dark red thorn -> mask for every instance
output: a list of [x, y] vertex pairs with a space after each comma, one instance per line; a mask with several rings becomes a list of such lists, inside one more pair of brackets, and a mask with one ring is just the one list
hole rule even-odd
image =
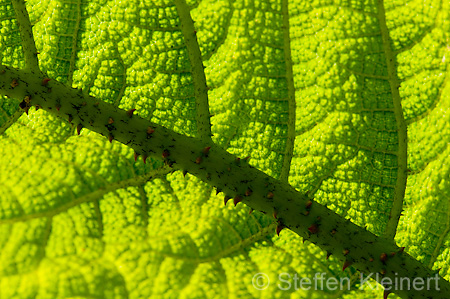
[[109, 134], [108, 139], [111, 144], [114, 138], [112, 134]]
[[135, 150], [134, 153], [134, 159], [136, 163], [138, 156], [139, 158], [139, 155]]
[[386, 299], [387, 299], [389, 294], [391, 293], [391, 291], [385, 290], [384, 289], [383, 298]]
[[200, 164], [202, 162], [202, 158], [201, 157], [197, 157], [195, 161], [196, 164]]
[[163, 149], [162, 156], [164, 159], [165, 159], [170, 156], [170, 155], [169, 151], [165, 149], [164, 151]]
[[211, 147], [209, 146], [207, 147], [205, 147], [202, 152], [203, 152], [204, 155], [207, 156]]
[[276, 232], [279, 237], [281, 230], [285, 228], [285, 226], [281, 224], [278, 224], [276, 228]]
[[313, 234], [314, 234], [318, 233], [319, 229], [317, 225], [316, 224], [312, 224], [308, 229], [309, 232]]
[[252, 190], [249, 188], [248, 188], [245, 193], [245, 196], [250, 196], [252, 194]]
[[61, 105], [57, 104], [56, 105], [55, 107], [57, 111], [60, 111]]
[[82, 128], [83, 128], [82, 124], [78, 124], [77, 127], [77, 133], [79, 136]]
[[220, 188], [216, 188], [216, 195], [218, 195], [221, 191], [221, 189]]
[[346, 248], [343, 252], [344, 256], [348, 255], [350, 251], [347, 249]]
[[44, 78], [42, 81], [42, 86], [46, 86], [51, 79], [49, 78]]
[[235, 206], [240, 202], [242, 201], [242, 197], [238, 195], [235, 196], [233, 201]]
[[399, 251], [400, 253], [404, 252], [405, 247], [400, 247]]
[[265, 196], [269, 199], [271, 199], [275, 196], [274, 195], [272, 192], [268, 192], [267, 196]]
[[253, 211], [253, 208], [250, 208], [249, 212], [249, 216]]
[[188, 172], [189, 171], [185, 170], [184, 169], [183, 173], [184, 178]]
[[310, 200], [308, 201], [307, 201], [305, 205], [306, 209], [310, 209], [312, 204], [312, 201]]
[[386, 253], [382, 253], [380, 256], [380, 260], [383, 262], [385, 262], [387, 259], [387, 254]]
[[13, 89], [14, 88], [18, 86], [19, 84], [18, 80], [17, 79], [13, 79], [10, 85]]
[[226, 196], [224, 197], [224, 201], [225, 207], [227, 204], [227, 202], [232, 198], [228, 196]]
[[243, 161], [248, 162], [251, 157], [249, 156], [248, 156], [243, 159], [245, 160]]
[[235, 162], [237, 164], [241, 163], [240, 162], [240, 158], [238, 157], [236, 157]]
[[148, 156], [144, 154], [143, 156], [142, 154], [143, 163], [146, 164], [147, 157]]
[[68, 122], [71, 123], [72, 123], [73, 117], [72, 119], [72, 115], [69, 114], [68, 118]]
[[35, 106], [36, 109], [34, 110], [38, 111], [41, 107], [38, 105]]
[[375, 260], [373, 258], [369, 258], [369, 261], [372, 262]]
[[273, 215], [274, 219], [277, 219], [277, 210], [274, 209], [273, 211]]
[[114, 122], [113, 118], [109, 117], [108, 122], [108, 124], [113, 124]]
[[343, 270], [344, 272], [346, 268], [352, 264], [350, 261], [346, 260], [343, 265], [342, 271]]
[[330, 251], [329, 253], [328, 251], [327, 254], [326, 259], [328, 260], [331, 255]]
[[155, 129], [150, 126], [149, 126], [146, 131], [148, 136], [149, 135], [150, 135], [154, 133]]
[[136, 109], [131, 109], [126, 112], [127, 116], [131, 118], [133, 115], [134, 111], [136, 111]]
[[383, 268], [380, 272], [380, 274], [385, 275], [386, 274], [386, 270], [384, 269]]

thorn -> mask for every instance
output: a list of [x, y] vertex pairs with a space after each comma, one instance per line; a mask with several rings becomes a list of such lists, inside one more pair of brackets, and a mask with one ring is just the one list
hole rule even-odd
[[225, 196], [224, 199], [224, 203], [226, 207], [227, 202], [232, 198], [228, 196]]
[[72, 121], [73, 119], [71, 114], [69, 114], [68, 117], [68, 122], [71, 123], [72, 123]]
[[248, 215], [249, 213], [249, 215], [253, 212], [253, 208], [250, 208]]
[[202, 162], [202, 158], [201, 157], [197, 157], [195, 161], [196, 164], [200, 164]]
[[391, 293], [391, 291], [385, 290], [384, 289], [383, 298], [386, 299], [387, 299], [389, 294]]
[[383, 270], [380, 270], [380, 274], [385, 275], [386, 274], [386, 270], [385, 269], [381, 269]]
[[185, 170], [184, 169], [183, 173], [184, 178], [188, 172], [189, 171]]
[[347, 249], [346, 248], [343, 252], [344, 257], [345, 256], [348, 255], [350, 251]]
[[18, 86], [19, 84], [18, 80], [17, 79], [13, 79], [10, 85], [13, 89], [14, 88]]
[[399, 251], [400, 253], [404, 252], [405, 247], [400, 247]]
[[114, 120], [110, 117], [109, 116], [108, 123], [109, 124], [113, 124], [114, 122]]
[[52, 79], [49, 78], [44, 78], [42, 81], [42, 86], [47, 86], [48, 82]]
[[326, 259], [328, 260], [331, 255], [330, 251], [329, 253], [328, 251], [327, 254]]
[[275, 208], [273, 211], [273, 215], [274, 219], [277, 219], [277, 211]]
[[112, 134], [110, 133], [108, 137], [109, 142], [112, 143], [112, 142], [114, 138]]
[[234, 198], [234, 204], [235, 206], [240, 202], [242, 201], [242, 197], [238, 195], [237, 194]]
[[147, 138], [150, 138], [150, 134], [151, 135], [154, 133], [155, 129], [150, 126], [149, 126], [146, 131], [147, 133]]
[[303, 214], [306, 216], [308, 216], [310, 213], [310, 211], [305, 211]]
[[386, 253], [382, 253], [380, 256], [380, 260], [384, 263], [386, 262], [387, 258], [387, 254]]
[[332, 230], [331, 231], [332, 236], [333, 235], [337, 233], [337, 231], [338, 230], [334, 229]]
[[283, 225], [279, 223], [276, 228], [276, 232], [279, 237], [281, 230], [285, 228], [284, 225]]
[[129, 115], [127, 116], [131, 118], [133, 115], [134, 111], [136, 111], [136, 109], [131, 109], [126, 112], [126, 114]]
[[134, 153], [134, 159], [136, 163], [138, 156], [139, 158], [139, 155], [135, 150]]
[[316, 224], [312, 224], [308, 229], [309, 232], [313, 234], [314, 234], [318, 233], [319, 229], [317, 225]]
[[146, 164], [147, 157], [148, 156], [144, 154], [143, 156], [142, 154], [143, 163]]
[[60, 111], [61, 105], [57, 104], [56, 105], [55, 107], [57, 111]]
[[342, 271], [345, 271], [346, 268], [352, 264], [350, 261], [346, 260], [343, 265]]
[[241, 163], [240, 162], [240, 158], [238, 157], [236, 157], [235, 162], [237, 164]]
[[373, 258], [369, 258], [369, 261], [372, 262], [375, 260]]
[[77, 127], [77, 133], [79, 136], [82, 128], [83, 128], [82, 124], [78, 124]]
[[249, 156], [248, 156], [244, 158], [244, 161], [248, 163], [248, 162], [251, 157]]
[[274, 195], [272, 192], [268, 192], [267, 196], [265, 196], [269, 199], [271, 199], [275, 196]]
[[209, 146], [207, 147], [205, 147], [202, 152], [203, 152], [204, 155], [207, 156], [209, 152], [211, 147]]
[[250, 196], [252, 194], [252, 190], [249, 188], [248, 188], [245, 193], [245, 196]]
[[163, 149], [162, 155], [163, 159], [165, 159], [170, 156], [170, 154], [168, 150], [166, 148], [164, 151]]
[[310, 209], [312, 205], [312, 201], [310, 200], [306, 202], [305, 207], [306, 209]]
[[218, 195], [221, 191], [221, 189], [220, 188], [216, 188], [216, 195]]

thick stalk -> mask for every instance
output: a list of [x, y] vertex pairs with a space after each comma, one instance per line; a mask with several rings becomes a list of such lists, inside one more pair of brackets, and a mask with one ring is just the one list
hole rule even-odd
[[421, 290], [391, 290], [404, 298], [447, 298], [450, 291], [450, 284], [428, 268], [396, 246], [393, 240], [377, 236], [354, 224], [324, 206], [312, 201], [285, 182], [277, 180], [254, 168], [212, 143], [204, 143], [201, 139], [184, 136], [132, 114], [95, 98], [68, 87], [54, 80], [49, 82], [39, 73], [32, 73], [5, 67], [0, 72], [0, 94], [21, 99], [20, 107], [27, 111], [32, 105], [37, 106], [86, 128], [129, 146], [142, 156], [155, 156], [162, 159], [175, 170], [187, 171], [221, 190], [236, 203], [242, 202], [254, 209], [275, 217], [278, 223], [277, 232], [286, 227], [344, 261], [344, 268], [351, 264], [368, 275], [374, 273], [372, 277], [381, 283], [408, 277], [413, 281], [422, 278], [430, 286]]

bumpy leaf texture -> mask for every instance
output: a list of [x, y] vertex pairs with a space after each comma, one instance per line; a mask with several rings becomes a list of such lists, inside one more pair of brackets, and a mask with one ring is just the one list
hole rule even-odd
[[[450, 93], [448, 81], [450, 54], [450, 6], [448, 1], [345, 1], [193, 0], [187, 2], [193, 19], [207, 82], [213, 141], [240, 157], [251, 156], [250, 164], [285, 182], [376, 234], [393, 238], [411, 254], [431, 268], [441, 268], [440, 275], [449, 278], [450, 180]], [[0, 98], [0, 298], [369, 298], [382, 295], [382, 290], [358, 290], [359, 274], [350, 268], [343, 272], [341, 264], [288, 230], [277, 236], [273, 219], [256, 211], [250, 214], [243, 204], [223, 206], [223, 200], [210, 186], [187, 174], [186, 178], [155, 160], [135, 161], [132, 149], [82, 129], [80, 137], [68, 122], [34, 108], [19, 118], [17, 99]], [[173, 1], [105, 1], [28, 0], [27, 4], [41, 68], [48, 76], [125, 109], [136, 109], [136, 114], [184, 134], [198, 137], [198, 111], [205, 103], [196, 104], [193, 66], [188, 58], [193, 46], [186, 46], [177, 9]], [[0, 63], [21, 68], [26, 65], [12, 0], [0, 0]], [[313, 279], [316, 273], [325, 273], [325, 278], [350, 278], [352, 290], [326, 287], [302, 289], [294, 277]], [[271, 282], [264, 290], [255, 289], [255, 273], [264, 273]]]

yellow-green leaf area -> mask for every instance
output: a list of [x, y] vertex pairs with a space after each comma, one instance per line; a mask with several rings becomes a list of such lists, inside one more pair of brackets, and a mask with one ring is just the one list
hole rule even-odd
[[[296, 114], [296, 137], [290, 177], [291, 184], [306, 192], [313, 192], [316, 199], [328, 205], [344, 215], [349, 216], [360, 225], [375, 223], [372, 227], [379, 233], [389, 217], [389, 210], [393, 200], [397, 174], [397, 125], [383, 48], [379, 21], [375, 14], [377, 7], [375, 2], [370, 2], [363, 10], [358, 4], [348, 3], [333, 3], [299, 4], [298, 11], [291, 15], [291, 43], [297, 107]], [[370, 206], [360, 199], [361, 192], [380, 197], [376, 206]]]

